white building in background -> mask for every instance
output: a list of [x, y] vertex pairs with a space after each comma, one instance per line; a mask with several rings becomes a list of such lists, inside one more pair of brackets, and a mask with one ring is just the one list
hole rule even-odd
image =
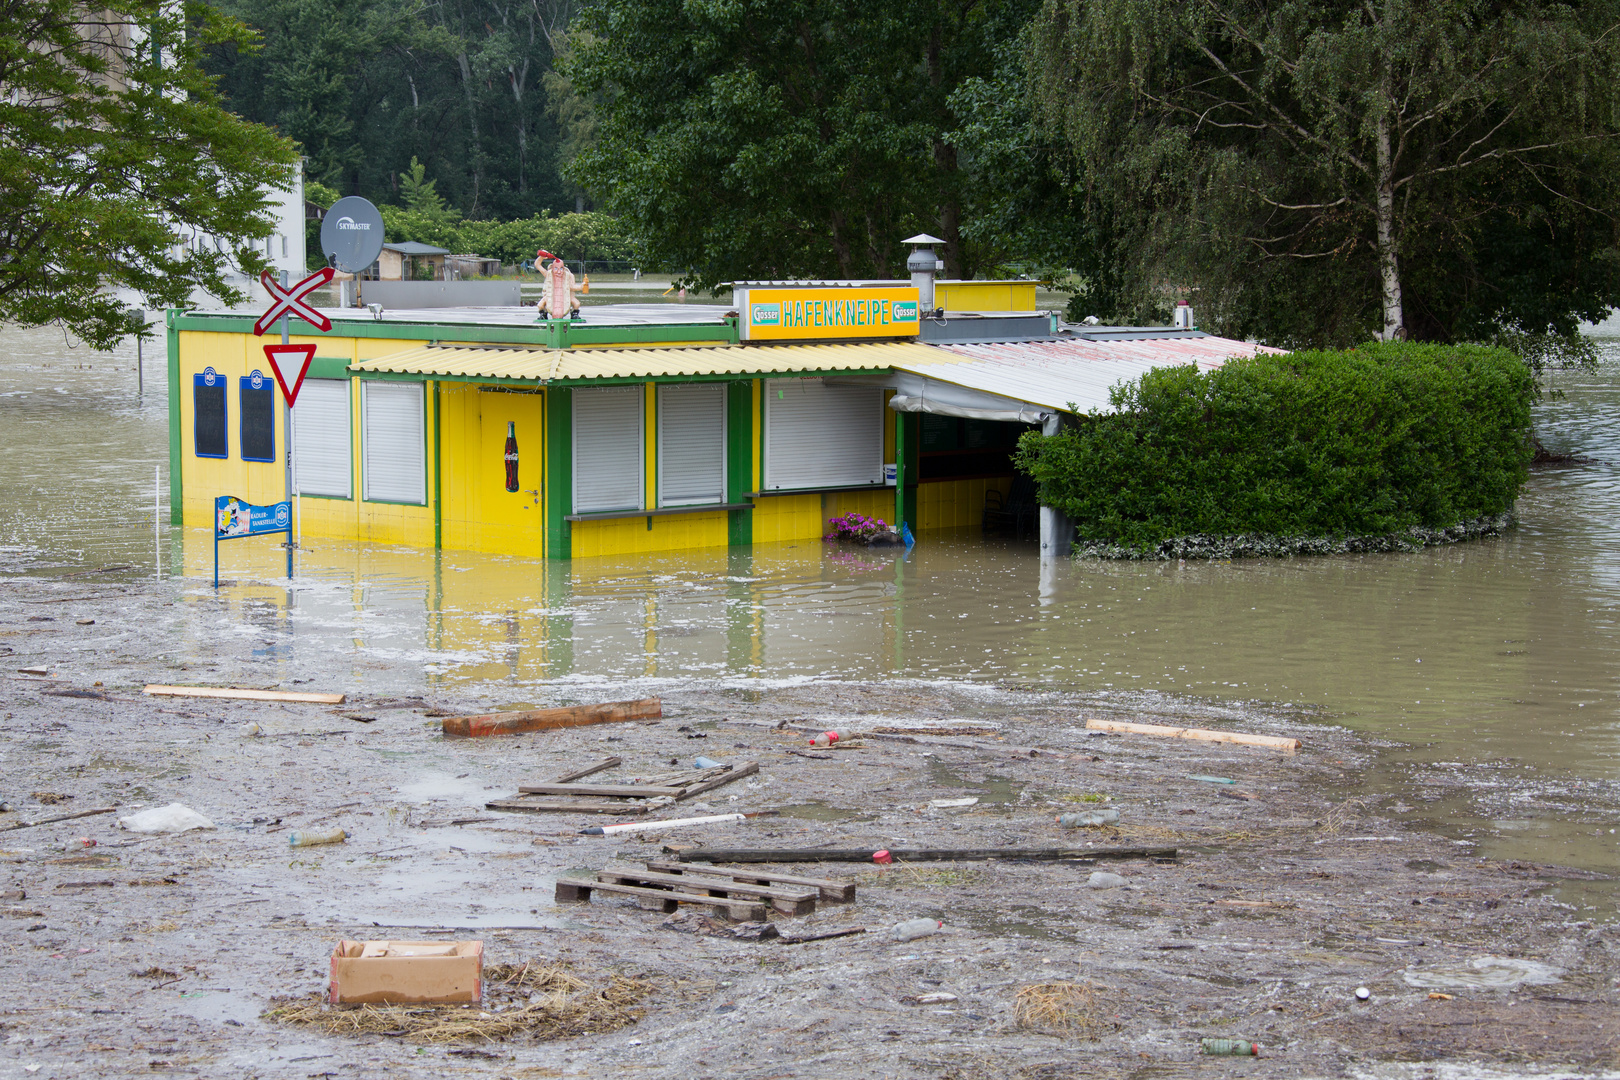
[[[302, 162], [295, 167], [291, 187], [287, 190], [267, 187], [274, 223], [272, 235], [256, 245], [271, 266], [273, 274], [285, 271], [290, 283], [308, 276], [306, 257], [304, 183]], [[237, 311], [260, 310], [269, 305], [270, 298], [257, 277], [250, 277], [235, 266], [234, 258], [223, 276], [227, 283], [244, 292], [248, 299]], [[211, 247], [229, 255], [236, 249], [228, 241], [203, 233], [195, 233], [183, 239], [181, 247], [193, 249]], [[187, 307], [221, 309], [223, 305], [219, 299], [201, 289], [194, 289], [188, 299]], [[131, 307], [141, 307], [144, 299], [132, 290], [119, 289], [120, 298]]]
[[[259, 243], [261, 252], [271, 265], [273, 274], [285, 271], [289, 282], [295, 282], [306, 276], [305, 208], [303, 167], [301, 161], [296, 167], [289, 190], [270, 188], [271, 210], [275, 223], [272, 235]], [[248, 294], [247, 307], [262, 308], [269, 303], [270, 297], [258, 279], [242, 272], [233, 263], [224, 275], [226, 282]], [[233, 250], [229, 242], [204, 234], [197, 234], [187, 242], [193, 245], [210, 245], [228, 254]], [[190, 298], [190, 305], [219, 307], [218, 299], [198, 288]]]

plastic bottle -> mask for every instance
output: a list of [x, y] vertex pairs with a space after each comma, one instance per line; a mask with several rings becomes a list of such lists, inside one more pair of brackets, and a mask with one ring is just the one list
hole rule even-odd
[[926, 918], [917, 918], [897, 923], [891, 930], [891, 937], [897, 941], [906, 942], [938, 933], [944, 924], [938, 920]]
[[693, 767], [697, 769], [706, 769], [722, 767], [723, 763], [714, 760], [705, 756], [698, 756], [693, 763]]
[[1085, 827], [1095, 827], [1116, 823], [1120, 817], [1119, 811], [1112, 809], [1102, 809], [1064, 814], [1055, 819], [1059, 825], [1066, 828]]
[[1252, 1042], [1240, 1040], [1213, 1038], [1205, 1038], [1200, 1041], [1203, 1054], [1214, 1056], [1258, 1056], [1258, 1045]]
[[92, 838], [82, 836], [68, 841], [64, 846], [64, 850], [71, 852], [96, 847], [98, 841]]
[[301, 830], [293, 831], [289, 836], [289, 845], [293, 847], [301, 847], [340, 843], [346, 840], [347, 834], [341, 827], [322, 830]]
[[823, 732], [810, 740], [810, 746], [827, 747], [849, 738], [849, 733], [842, 729], [836, 729]]

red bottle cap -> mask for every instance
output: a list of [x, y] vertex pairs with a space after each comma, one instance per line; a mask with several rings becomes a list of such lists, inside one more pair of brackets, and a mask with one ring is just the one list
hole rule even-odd
[[876, 851], [872, 857], [874, 862], [882, 865], [886, 865], [892, 863], [892, 857], [887, 849]]

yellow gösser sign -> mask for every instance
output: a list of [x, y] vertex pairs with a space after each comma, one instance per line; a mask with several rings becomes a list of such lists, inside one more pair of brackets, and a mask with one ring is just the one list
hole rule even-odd
[[771, 288], [736, 285], [734, 289], [742, 340], [801, 340], [917, 337], [919, 333], [919, 291], [913, 287], [856, 287]]

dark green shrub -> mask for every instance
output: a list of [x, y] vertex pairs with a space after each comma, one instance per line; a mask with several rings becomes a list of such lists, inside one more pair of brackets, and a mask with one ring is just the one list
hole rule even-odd
[[1094, 413], [1054, 437], [1026, 434], [1015, 457], [1019, 468], [1039, 481], [1042, 502], [1074, 519], [1081, 540], [1144, 548], [1172, 537], [1192, 535], [1383, 536], [1416, 527], [1441, 528], [1510, 509], [1528, 473], [1533, 377], [1524, 362], [1506, 349], [1383, 342], [1348, 351], [1303, 352], [1238, 359], [1206, 374], [1191, 367], [1160, 368], [1112, 392], [1115, 413]]

